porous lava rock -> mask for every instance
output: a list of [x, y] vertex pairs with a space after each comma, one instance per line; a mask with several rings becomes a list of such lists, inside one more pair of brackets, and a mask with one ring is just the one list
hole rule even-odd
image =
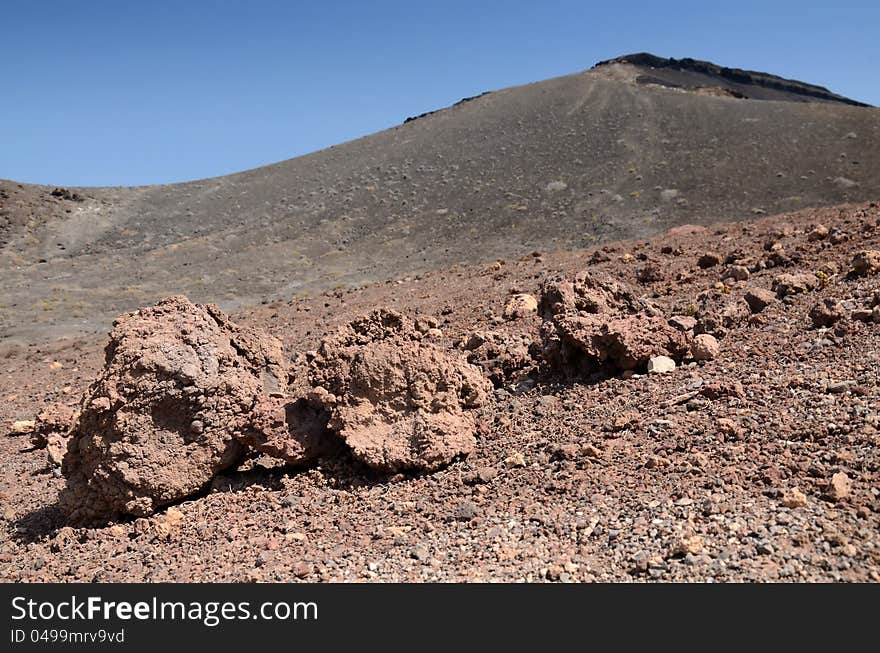
[[101, 519], [119, 513], [141, 516], [154, 512], [157, 508], [198, 492], [220, 471], [240, 461], [244, 448], [235, 436], [262, 395], [283, 394], [287, 380], [280, 340], [235, 324], [215, 305], [195, 305], [183, 296], [173, 296], [149, 307], [121, 316], [114, 323], [105, 352], [105, 367], [83, 396], [80, 414], [71, 434], [61, 470], [68, 481], [60, 503], [74, 519]]
[[329, 425], [350, 448], [354, 458], [381, 472], [422, 471], [436, 470], [459, 456], [473, 452], [477, 427], [477, 409], [487, 404], [491, 386], [478, 369], [453, 353], [425, 340], [410, 320], [400, 313], [386, 309], [380, 309], [353, 321], [322, 341], [310, 364], [309, 375], [316, 397], [330, 414]]
[[496, 387], [521, 380], [536, 367], [536, 362], [530, 352], [532, 343], [528, 336], [489, 330], [482, 330], [471, 333], [460, 345], [467, 353], [468, 362], [479, 367], [492, 383]]
[[553, 277], [543, 283], [539, 311], [545, 321], [542, 326], [543, 356], [550, 367], [570, 376], [580, 376], [602, 371], [626, 370], [644, 368], [652, 357], [663, 355], [679, 360], [687, 354], [689, 345], [687, 335], [669, 324], [654, 306], [638, 299], [626, 285], [606, 275], [597, 272], [583, 271], [573, 278]]
[[54, 403], [46, 406], [35, 416], [34, 427], [30, 435], [32, 445], [38, 449], [45, 448], [53, 441], [65, 441], [75, 421], [76, 415], [76, 409], [63, 403]]

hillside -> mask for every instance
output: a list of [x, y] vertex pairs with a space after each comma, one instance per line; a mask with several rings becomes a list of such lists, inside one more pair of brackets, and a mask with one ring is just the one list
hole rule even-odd
[[0, 294], [0, 336], [34, 342], [47, 336], [103, 331], [114, 315], [176, 292], [229, 309], [318, 290], [406, 276], [451, 265], [651, 235], [678, 224], [712, 222], [880, 197], [880, 112], [813, 86], [758, 73], [738, 74], [701, 62], [686, 64], [637, 56], [605, 63], [587, 71], [524, 86], [494, 91], [367, 137], [305, 156], [230, 176], [170, 186], [74, 189], [52, 196], [53, 188], [0, 182], [0, 267], [4, 280]]

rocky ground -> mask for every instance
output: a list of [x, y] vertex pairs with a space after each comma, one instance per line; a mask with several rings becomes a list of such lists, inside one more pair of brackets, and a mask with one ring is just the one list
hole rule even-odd
[[[2, 349], [0, 464], [2, 525], [0, 580], [16, 581], [879, 581], [880, 568], [880, 259], [880, 207], [875, 203], [809, 210], [747, 222], [673, 229], [654, 238], [450, 269], [357, 288], [294, 297], [232, 316], [243, 329], [262, 329], [282, 340], [294, 394], [320, 378], [337, 394], [330, 422], [349, 446], [289, 465], [262, 436], [242, 439], [263, 452], [219, 471], [194, 495], [137, 505], [143, 516], [115, 516], [99, 525], [84, 525], [60, 496], [67, 492], [58, 447], [33, 437], [31, 419], [52, 403], [75, 407], [94, 379], [118, 369], [104, 366], [105, 338], [68, 337], [39, 345], [8, 343]], [[470, 436], [457, 443], [461, 455], [414, 470], [412, 450], [395, 450], [401, 429], [420, 429], [424, 388], [450, 393], [447, 405]], [[450, 378], [400, 379], [393, 364], [382, 387], [382, 352], [403, 341], [412, 342], [402, 361], [440, 361]], [[344, 326], [379, 307], [401, 313], [414, 327], [362, 342]], [[482, 369], [489, 400], [474, 401], [464, 359]], [[361, 354], [368, 363], [361, 383], [347, 366]], [[414, 396], [401, 418], [395, 383]], [[364, 431], [364, 411], [386, 441]], [[225, 344], [230, 359], [250, 353]], [[221, 318], [220, 343], [232, 342]], [[150, 358], [160, 377], [168, 363]], [[259, 392], [248, 375], [238, 384]], [[114, 333], [134, 328], [124, 320]], [[55, 418], [44, 414], [40, 429]]]

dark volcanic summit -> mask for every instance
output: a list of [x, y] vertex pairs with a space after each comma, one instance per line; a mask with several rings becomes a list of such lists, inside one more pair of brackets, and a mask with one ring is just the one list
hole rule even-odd
[[0, 265], [5, 283], [0, 291], [0, 335], [33, 341], [47, 335], [105, 329], [114, 315], [177, 292], [230, 309], [321, 289], [403, 277], [452, 265], [647, 236], [682, 223], [706, 223], [880, 197], [880, 112], [811, 85], [695, 61], [632, 55], [601, 64], [591, 70], [527, 85], [493, 91], [372, 135], [291, 160], [233, 175], [168, 186], [64, 189], [0, 182]]
[[635, 82], [642, 84], [653, 84], [693, 91], [705, 89], [721, 89], [738, 98], [806, 102], [824, 101], [864, 107], [869, 105], [836, 94], [823, 87], [766, 73], [719, 66], [714, 63], [687, 58], [679, 59], [659, 57], [648, 53], [636, 53], [597, 63], [594, 69], [616, 65], [627, 65], [640, 69]]

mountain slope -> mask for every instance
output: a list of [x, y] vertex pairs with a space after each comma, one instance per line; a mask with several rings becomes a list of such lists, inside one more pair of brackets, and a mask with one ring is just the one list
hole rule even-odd
[[638, 56], [633, 64], [618, 59], [585, 72], [486, 94], [376, 134], [288, 161], [234, 175], [178, 185], [119, 189], [76, 189], [83, 201], [50, 196], [51, 188], [2, 183], [0, 191], [3, 250], [0, 265], [5, 282], [0, 293], [0, 334], [25, 338], [103, 328], [114, 314], [180, 291], [199, 301], [214, 301], [228, 309], [297, 292], [404, 276], [456, 263], [522, 255], [537, 249], [580, 247], [597, 241], [646, 236], [680, 223], [700, 223], [880, 197], [880, 111], [830, 94], [821, 97], [802, 92], [816, 87], [795, 82], [775, 88], [744, 77], [734, 81], [712, 68], [691, 69], [681, 64], [654, 65]]

